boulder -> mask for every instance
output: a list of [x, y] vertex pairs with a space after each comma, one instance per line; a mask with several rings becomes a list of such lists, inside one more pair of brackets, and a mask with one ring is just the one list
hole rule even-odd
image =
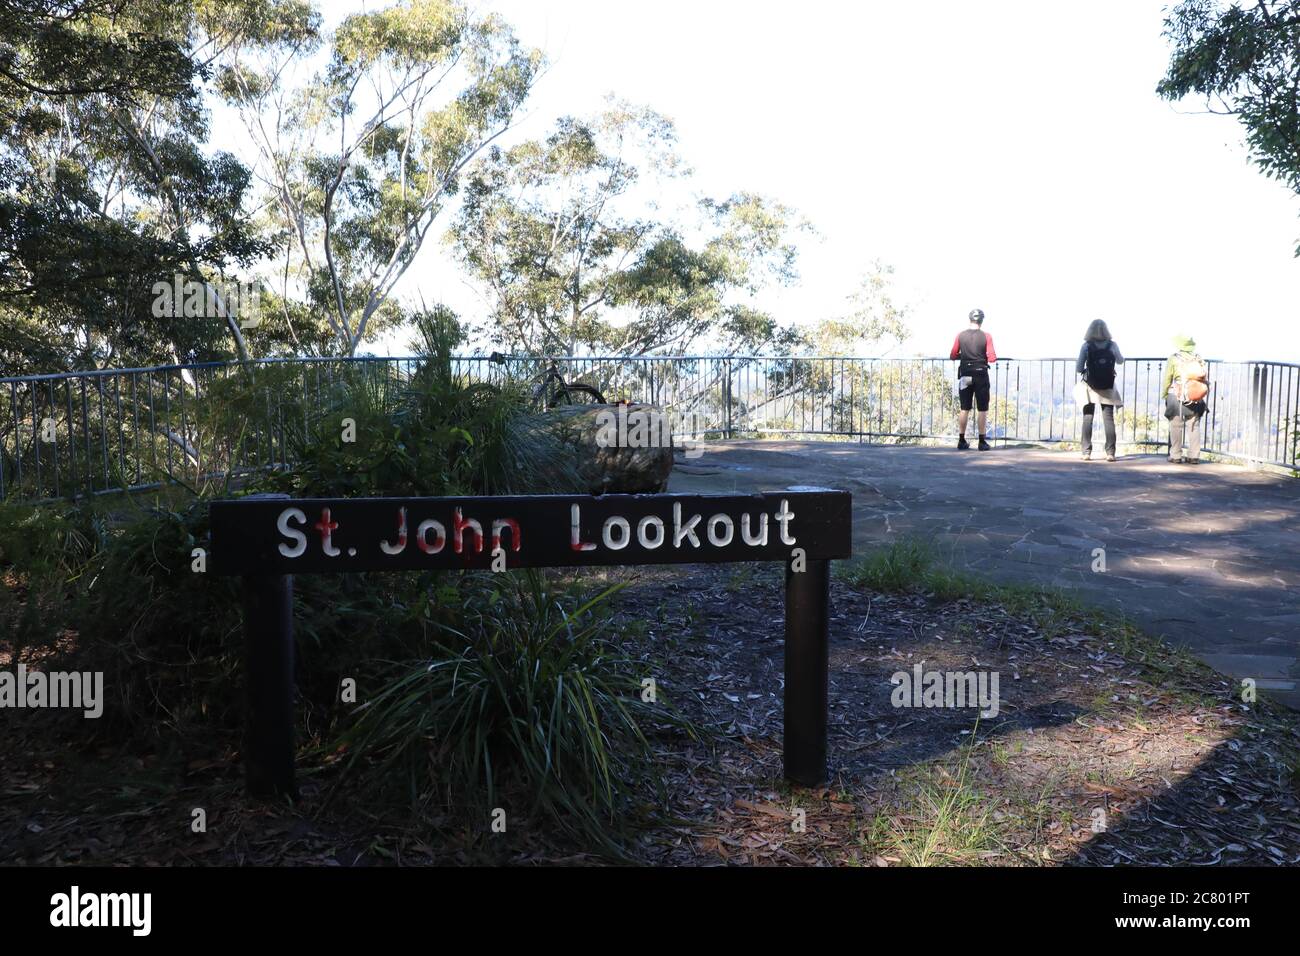
[[640, 404], [586, 404], [551, 408], [544, 415], [553, 425], [558, 437], [574, 451], [577, 470], [590, 493], [655, 493], [665, 491], [673, 464], [672, 439], [668, 415], [658, 406]]

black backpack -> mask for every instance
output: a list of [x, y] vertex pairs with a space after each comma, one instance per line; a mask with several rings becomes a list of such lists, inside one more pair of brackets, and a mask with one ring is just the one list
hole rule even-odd
[[1102, 346], [1089, 341], [1085, 370], [1085, 377], [1089, 386], [1097, 390], [1105, 390], [1110, 389], [1114, 386], [1115, 378], [1115, 362], [1114, 355], [1108, 343]]

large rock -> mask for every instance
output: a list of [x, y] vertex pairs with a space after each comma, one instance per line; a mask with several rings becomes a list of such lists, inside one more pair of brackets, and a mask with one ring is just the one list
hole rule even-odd
[[578, 472], [591, 493], [653, 493], [665, 491], [673, 464], [672, 439], [668, 416], [658, 406], [639, 404], [615, 405], [588, 405], [554, 407], [544, 414], [554, 423], [558, 436], [574, 450]]

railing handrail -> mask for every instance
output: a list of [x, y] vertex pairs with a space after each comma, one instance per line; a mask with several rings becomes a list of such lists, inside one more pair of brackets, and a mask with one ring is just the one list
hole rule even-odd
[[[365, 375], [380, 371], [384, 401], [405, 391], [402, 383], [416, 378], [427, 357], [362, 355], [282, 357], [0, 377], [0, 501], [92, 494], [150, 486], [152, 481], [192, 480], [290, 465], [292, 442], [319, 419], [325, 401], [343, 396], [350, 366]], [[451, 357], [455, 375], [489, 382], [554, 361], [567, 379], [592, 380], [608, 397], [656, 404], [675, 416], [674, 434], [699, 439], [760, 435], [826, 437], [842, 441], [953, 441], [958, 431], [956, 362], [943, 356], [886, 357], [809, 355], [543, 356], [470, 353]], [[1209, 360], [1212, 392], [1204, 418], [1204, 449], [1247, 464], [1275, 465], [1300, 474], [1300, 365], [1295, 362]], [[992, 369], [988, 433], [993, 441], [1067, 444], [1079, 441], [1082, 414], [1075, 373], [1077, 356], [1037, 359], [1001, 358]], [[1137, 356], [1114, 370], [1127, 404], [1115, 417], [1121, 443], [1140, 448], [1167, 446], [1163, 384], [1168, 358]], [[226, 394], [241, 404], [212, 403]]]
[[[243, 360], [221, 360], [140, 367], [83, 370], [0, 377], [0, 386], [4, 385], [71, 378], [93, 378], [259, 365], [347, 362], [418, 362], [426, 359], [422, 356], [311, 356], [262, 358]], [[539, 356], [508, 353], [505, 358], [510, 361], [529, 360], [567, 362], [599, 361], [604, 362], [752, 361], [841, 361], [864, 362], [941, 362], [956, 361], [944, 356], [882, 356], [762, 354], [656, 355], [623, 356], [595, 355]], [[1262, 365], [1300, 369], [1300, 364], [1273, 360], [1231, 360], [1210, 358], [1205, 361], [1212, 364]], [[1076, 362], [1078, 356], [1032, 357], [1000, 356], [995, 364], [1009, 362]], [[1165, 362], [1170, 356], [1138, 356], [1125, 358], [1122, 364], [1144, 362]], [[452, 355], [453, 361], [490, 361], [490, 354]]]
[[128, 368], [115, 368], [35, 374], [20, 376], [0, 377], [0, 384], [40, 381], [73, 377], [108, 377], [121, 375], [195, 370], [225, 367], [234, 367], [263, 364], [290, 364], [322, 362], [354, 362], [363, 361], [386, 362], [419, 360], [419, 356], [304, 356], [300, 357], [278, 357], [241, 360], [217, 360], [205, 362], [175, 364]]

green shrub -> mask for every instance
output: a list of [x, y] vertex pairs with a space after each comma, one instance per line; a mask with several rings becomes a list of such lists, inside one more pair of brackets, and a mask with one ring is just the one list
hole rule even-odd
[[[401, 765], [404, 792], [415, 793], [417, 805], [468, 811], [490, 805], [503, 793], [526, 796], [528, 806], [610, 853], [619, 853], [617, 834], [656, 785], [643, 719], [672, 722], [661, 707], [642, 705], [638, 667], [604, 634], [605, 598], [558, 592], [540, 574], [413, 573], [310, 576], [294, 579], [299, 736], [318, 756], [344, 741], [353, 766], [377, 768], [370, 778], [382, 789], [395, 779], [384, 770]], [[105, 672], [104, 716], [87, 729], [99, 737], [176, 753], [229, 749], [243, 730], [245, 690], [239, 580], [196, 572], [194, 550], [209, 547], [208, 486], [187, 502], [144, 508], [104, 523], [84, 510], [0, 510], [0, 563], [43, 590], [6, 588], [6, 614], [38, 618], [48, 606], [61, 609], [57, 623], [76, 632], [59, 665]], [[426, 348], [412, 375], [401, 376], [386, 364], [347, 366], [311, 398], [319, 426], [285, 427], [289, 466], [251, 477], [244, 491], [276, 490], [299, 497], [400, 496], [558, 492], [580, 488], [570, 453], [527, 408], [519, 390], [454, 375], [450, 356], [459, 334], [453, 323], [433, 315], [421, 321]], [[273, 367], [247, 370], [205, 387], [207, 448], [228, 447], [227, 461], [257, 460], [260, 441], [278, 429], [276, 414], [309, 419], [291, 373]], [[371, 694], [359, 714], [339, 701], [340, 680], [347, 675]], [[284, 392], [266, 412], [264, 390], [269, 383]], [[344, 419], [351, 419], [356, 441], [344, 441]]]
[[582, 488], [571, 452], [540, 417], [529, 412], [520, 387], [473, 381], [453, 370], [452, 350], [460, 338], [453, 321], [441, 315], [425, 315], [417, 323], [424, 336], [423, 352], [410, 376], [386, 365], [346, 367], [322, 397], [311, 428], [290, 433], [289, 467], [253, 482], [255, 488], [305, 497], [408, 496], [566, 492]]
[[[302, 435], [318, 404], [317, 396], [333, 389], [327, 365], [322, 383], [322, 367], [315, 363], [253, 364], [226, 367], [200, 379], [201, 391], [196, 394], [191, 442], [203, 451], [203, 472], [218, 476], [283, 461], [290, 443]], [[216, 492], [223, 481], [220, 477], [204, 484], [204, 490]]]
[[620, 854], [619, 835], [626, 831], [638, 798], [657, 782], [653, 772], [654, 756], [642, 725], [646, 719], [668, 720], [691, 731], [660, 704], [642, 703], [640, 667], [605, 635], [604, 603], [619, 586], [582, 601], [556, 595], [537, 572], [521, 572], [475, 579], [459, 627], [444, 624], [428, 658], [403, 665], [377, 696], [364, 704], [356, 724], [342, 739], [353, 748], [352, 769], [360, 765], [376, 787], [411, 794], [417, 807], [437, 813], [449, 808], [481, 818], [505, 793], [522, 795], [535, 810], [612, 854]]
[[[185, 506], [141, 508], [126, 526], [103, 532], [93, 548], [64, 568], [58, 554], [81, 554], [65, 542], [74, 528], [67, 519], [49, 515], [38, 538], [24, 538], [29, 528], [13, 516], [11, 533], [0, 523], [0, 548], [26, 548], [13, 559], [33, 569], [47, 565], [61, 573], [43, 573], [52, 593], [42, 603], [71, 605], [79, 667], [104, 671], [110, 699], [95, 731], [115, 737], [194, 740], [193, 729], [237, 730], [242, 721], [242, 631], [237, 580], [192, 571], [193, 549], [208, 547], [208, 506], [202, 495]], [[560, 447], [536, 429], [514, 392], [468, 381], [451, 373], [451, 347], [459, 335], [453, 323], [434, 315], [422, 323], [430, 347], [413, 376], [401, 380], [388, 365], [349, 365], [321, 389], [317, 399], [326, 406], [318, 428], [285, 428], [297, 464], [251, 480], [247, 490], [277, 489], [298, 496], [422, 495], [554, 490], [567, 474]], [[301, 653], [298, 677], [303, 711], [314, 733], [331, 732], [339, 718], [337, 683], [343, 675], [379, 678], [371, 659], [405, 659], [427, 653], [430, 629], [453, 627], [459, 622], [461, 585], [453, 575], [355, 575], [303, 576], [296, 580], [295, 620]], [[209, 422], [244, 423], [243, 436], [257, 439], [273, 423], [253, 395], [260, 388], [284, 386], [273, 406], [301, 412], [293, 377], [283, 367], [250, 368], [208, 387]], [[341, 441], [343, 418], [354, 420], [356, 442]], [[31, 616], [38, 603], [29, 601], [24, 612]], [[35, 552], [31, 540], [50, 543]]]
[[83, 573], [74, 613], [78, 634], [77, 667], [104, 672], [106, 706], [93, 731], [117, 737], [143, 732], [157, 742], [196, 723], [212, 728], [238, 726], [241, 716], [238, 686], [240, 627], [237, 580], [192, 571], [193, 549], [206, 546], [208, 515], [205, 503], [196, 501], [184, 509], [150, 508], [110, 537]]
[[54, 643], [70, 624], [69, 599], [86, 564], [103, 544], [107, 533], [103, 520], [90, 510], [62, 504], [36, 506], [6, 503], [0, 505], [0, 575], [4, 579], [0, 591], [0, 628], [12, 638], [12, 649], [16, 655], [23, 646]]

